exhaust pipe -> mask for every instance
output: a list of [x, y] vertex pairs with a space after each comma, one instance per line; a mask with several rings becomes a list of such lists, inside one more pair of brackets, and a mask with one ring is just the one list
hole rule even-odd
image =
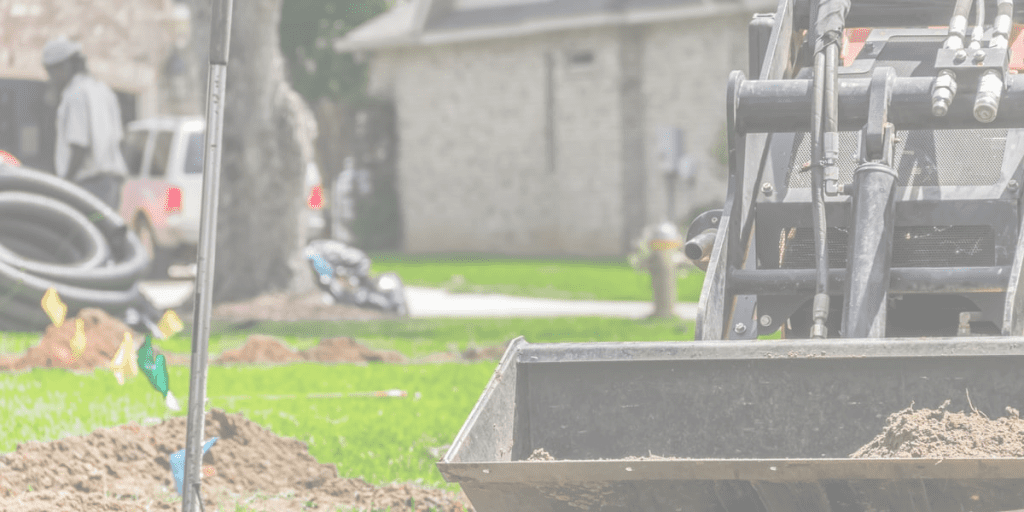
[[711, 254], [717, 234], [717, 228], [710, 228], [687, 241], [684, 246], [684, 253], [688, 259], [692, 261], [694, 265], [701, 269], [702, 271], [706, 271], [710, 261]]

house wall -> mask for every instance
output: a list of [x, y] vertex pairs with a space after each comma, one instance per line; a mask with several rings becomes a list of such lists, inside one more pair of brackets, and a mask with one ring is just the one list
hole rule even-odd
[[725, 84], [730, 70], [746, 68], [747, 16], [636, 26], [564, 31], [526, 37], [384, 51], [372, 58], [370, 91], [395, 99], [400, 148], [399, 168], [405, 251], [414, 253], [463, 251], [527, 255], [622, 256], [645, 223], [661, 219], [665, 205], [665, 183], [657, 167], [656, 138], [660, 127], [677, 126], [686, 129], [688, 147], [701, 164], [699, 177], [678, 187], [676, 210], [681, 216], [695, 207], [723, 202], [727, 172], [715, 153], [724, 139]]
[[[401, 145], [399, 163], [406, 250], [410, 252], [467, 251], [515, 254], [613, 254], [619, 251], [621, 204], [617, 43], [614, 34], [601, 31], [583, 31], [547, 36], [406, 50], [390, 63]], [[590, 64], [566, 66], [567, 54], [581, 48], [592, 53]]]
[[685, 134], [685, 145], [697, 161], [698, 171], [692, 181], [679, 181], [675, 191], [676, 219], [688, 222], [687, 215], [695, 209], [721, 206], [725, 197], [727, 181], [727, 168], [722, 151], [725, 147], [726, 125], [725, 113], [726, 85], [730, 72], [738, 69], [748, 73], [748, 46], [747, 27], [752, 15], [738, 15], [729, 17], [648, 25], [646, 31], [644, 92], [646, 100], [647, 166], [651, 170], [647, 189], [648, 205], [646, 216], [648, 222], [660, 221], [666, 209], [666, 183], [657, 164], [657, 140], [659, 129], [672, 126], [681, 128]]

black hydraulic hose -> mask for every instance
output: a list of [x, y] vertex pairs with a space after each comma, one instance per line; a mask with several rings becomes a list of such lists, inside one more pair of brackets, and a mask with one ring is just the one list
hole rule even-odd
[[815, 293], [814, 324], [810, 337], [825, 337], [824, 326], [827, 316], [827, 303], [823, 312], [819, 310], [820, 301], [827, 300], [829, 290], [828, 275], [829, 263], [828, 259], [827, 228], [824, 194], [824, 178], [821, 164], [823, 153], [823, 114], [825, 86], [825, 54], [816, 52], [814, 62], [814, 71], [813, 86], [814, 100], [812, 104], [812, 159], [810, 165], [812, 181], [812, 221], [814, 234], [816, 281]]
[[[986, 14], [985, 9], [985, 0], [974, 0], [975, 12], [975, 19], [974, 28], [972, 34], [972, 43], [976, 41], [979, 46], [984, 36], [985, 18]], [[1012, 10], [1012, 4], [1010, 8]]]
[[[967, 25], [967, 21], [970, 14], [971, 0], [957, 0], [954, 7], [954, 12], [949, 22], [948, 36], [944, 44], [944, 48], [958, 49], [964, 47], [964, 39], [966, 35]], [[977, 0], [981, 2], [986, 0]]]
[[136, 283], [149, 267], [149, 258], [141, 243], [116, 213], [103, 202], [82, 188], [51, 175], [37, 171], [0, 165], [0, 329], [41, 330], [50, 322], [40, 305], [43, 294], [50, 288], [55, 289], [66, 304], [70, 316], [87, 307], [97, 307], [115, 315], [124, 314], [130, 307], [154, 324], [159, 313], [140, 292]]

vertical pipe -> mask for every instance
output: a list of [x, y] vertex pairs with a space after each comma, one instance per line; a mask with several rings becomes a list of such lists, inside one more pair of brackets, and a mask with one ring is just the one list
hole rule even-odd
[[204, 432], [208, 353], [215, 253], [218, 198], [219, 194], [224, 106], [233, 0], [214, 0], [211, 25], [210, 62], [206, 116], [203, 187], [194, 302], [192, 346], [185, 455], [182, 512], [193, 512], [202, 508], [200, 489], [202, 449]]
[[876, 162], [860, 164], [854, 175], [852, 208], [853, 222], [848, 249], [842, 328], [844, 338], [885, 338], [887, 295], [889, 284], [895, 210], [895, 194], [897, 174], [890, 166]]

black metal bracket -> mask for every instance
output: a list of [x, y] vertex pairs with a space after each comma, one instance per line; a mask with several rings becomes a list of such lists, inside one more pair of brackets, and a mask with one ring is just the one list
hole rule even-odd
[[895, 71], [889, 67], [883, 67], [875, 70], [872, 76], [870, 87], [868, 120], [862, 132], [861, 158], [862, 162], [882, 162], [892, 166], [894, 135], [895, 131], [892, 124], [888, 121], [889, 106], [891, 102], [893, 87], [896, 77]]
[[937, 71], [948, 70], [955, 74], [958, 90], [962, 92], [973, 92], [977, 90], [980, 79], [987, 71], [998, 71], [1002, 77], [1008, 75], [1010, 52], [1007, 48], [951, 49], [943, 48], [938, 50], [936, 56], [935, 67]]

